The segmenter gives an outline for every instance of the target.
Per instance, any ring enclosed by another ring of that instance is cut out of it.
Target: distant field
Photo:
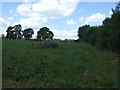
[[[18,40],[8,40],[4,39],[2,43],[3,47],[2,48],[2,58],[3,65],[2,63],[3,69],[3,88],[114,88],[118,87],[118,61],[117,54],[107,51],[96,49],[96,48],[84,43],[80,43],[70,42],[69,41],[65,42],[60,42],[60,47],[58,48],[47,48],[43,49],[39,48],[34,48],[33,49],[32,44],[41,43],[41,42],[34,41]]]

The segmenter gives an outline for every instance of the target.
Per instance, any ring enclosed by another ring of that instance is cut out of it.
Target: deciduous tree
[[[23,35],[26,40],[28,40],[32,38],[32,34],[34,34],[34,32],[32,28],[27,28],[29,29],[25,29],[23,32]]]
[[[40,29],[37,33],[37,39],[40,40],[48,40],[48,39],[52,40],[54,35],[52,31],[48,30],[50,29],[46,27],[44,27],[40,28]]]

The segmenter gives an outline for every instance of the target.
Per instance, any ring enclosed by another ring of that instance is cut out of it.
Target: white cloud
[[[51,29],[51,30],[54,34],[55,35],[54,38],[61,39],[77,39],[78,38],[77,35],[77,29],[73,30],[62,31],[60,30]]]
[[[17,11],[20,15],[25,16],[29,16],[33,13],[38,13],[40,15],[50,18],[59,18],[71,15],[74,11],[76,7],[78,2],[75,1],[77,0],[64,1],[66,0],[51,0],[53,1],[49,0],[39,0],[41,1],[31,4],[33,3],[24,3],[20,5],[17,7]]]
[[[18,13],[23,16],[30,16],[30,15],[32,12],[32,4],[30,3],[24,3],[20,5],[17,7],[17,13]]]
[[[93,14],[92,15],[85,18],[85,23],[84,24],[97,23],[101,23],[102,25],[102,21],[106,18],[105,14],[97,13]]]
[[[72,19],[68,20],[67,20],[66,24],[71,25],[73,25],[77,23]]]
[[[64,0],[59,0],[59,3],[58,0],[51,0],[53,1],[49,0],[41,0],[41,2],[33,4],[33,8],[32,6],[33,10],[33,11],[41,13],[41,14],[50,18],[58,18],[67,16],[71,14],[72,14],[76,7],[77,3],[77,2],[74,1],[76,0],[72,0],[68,2],[67,2]]]
[[[9,9],[9,13],[12,15],[17,16],[17,15],[16,11],[10,10]]]
[[[57,39],[63,39],[61,40],[68,39],[78,39],[77,34],[78,29],[77,31],[77,29],[73,30],[66,30],[68,31],[62,30],[63,31],[59,30],[58,30],[48,27],[54,34],[54,38]],[[37,36],[37,31],[40,29],[34,29],[34,33],[33,38],[36,38]]]
[[[4,20],[1,16],[0,19],[0,34],[3,34],[1,33],[6,34],[6,28],[7,30],[6,26],[7,28],[10,24],[10,22],[6,20]]]
[[[82,17],[78,20],[80,21],[84,21],[85,19],[86,18]]]
[[[21,2],[34,2],[38,0],[36,0],[24,0]]]
[[[21,24],[23,28],[23,29],[28,28],[34,28],[32,29],[37,28],[39,28],[42,24],[47,22],[47,18],[45,17],[27,17],[29,18],[21,19],[20,20],[20,21],[16,23],[14,23],[14,25],[19,24]]]
[[[48,27],[54,34],[54,38],[57,39],[63,39],[61,40],[68,39],[78,39],[77,34],[78,29],[77,31],[77,29],[71,30],[66,30],[68,31],[64,30],[58,30]],[[36,38],[38,29],[34,29],[34,33],[33,38]]]
[[[22,28],[29,28],[27,27],[35,28],[39,28],[40,26],[48,21],[48,18],[60,18],[71,15],[74,11],[76,8],[78,2],[75,2],[80,0],[68,0],[70,1],[66,0],[36,0],[37,2],[32,3],[28,1],[32,1],[30,0],[24,0],[22,4],[17,7],[16,12],[22,16],[26,17],[25,18],[18,20],[20,21],[13,24],[20,24],[24,27]],[[75,24],[75,20],[74,22],[73,20],[68,23],[70,24]]]
[[[14,18],[13,17],[9,17],[8,20],[14,20]]]
[[[14,23],[14,25],[19,24],[21,24],[23,28],[23,29],[31,27],[32,28],[35,30],[35,34],[34,37],[38,36],[37,35],[37,31],[40,27],[40,26],[48,21],[48,18],[60,18],[68,16],[72,14],[76,8],[77,4],[79,0],[38,0],[40,1],[36,0],[38,1],[33,3],[28,2],[32,0],[24,0],[24,2],[22,4],[18,6],[16,10],[18,14],[21,14],[19,15],[26,17],[24,18],[19,20],[19,22]],[[55,35],[55,37],[63,38],[72,37],[70,38],[74,37],[74,35],[73,31],[67,31],[53,30]],[[77,23],[73,20],[71,20],[67,22],[69,23],[67,24],[73,24]],[[60,33],[62,33],[62,36],[60,36]]]
[[[43,24],[47,22],[49,18],[55,18],[53,19],[65,17],[71,15],[74,11],[76,8],[77,4],[79,0],[36,0],[36,2],[31,2],[33,3],[29,2],[33,0],[23,0],[23,3],[22,4],[18,6],[16,10],[17,14],[19,14],[25,18],[20,19],[19,21],[14,23],[14,24],[11,25],[13,26],[19,24],[23,25],[22,26],[22,30],[24,30],[26,28],[33,28],[35,33],[33,36],[34,36],[35,39],[37,35],[37,32],[42,25],[43,27]],[[54,38],[67,39],[65,38],[76,39],[77,37],[77,30],[72,30],[64,31],[52,29],[49,30],[53,31],[54,35],[55,35]],[[69,22],[69,24],[73,24],[77,23],[73,20],[71,20],[67,22]],[[10,13],[11,14],[12,14],[15,12],[11,10]],[[9,18],[9,20],[12,20],[12,18]]]
[[[8,22],[1,17],[0,18],[0,27],[4,27],[4,26],[8,25]]]
[[[60,31],[62,30],[57,30],[50,28],[50,29],[54,34],[54,38],[59,39],[64,39],[62,40],[67,39],[77,39],[78,38],[77,35],[77,29],[73,30],[69,30],[65,31],[65,30]],[[37,24],[40,24],[41,21],[40,20],[42,20],[46,22],[46,18],[43,18],[39,19],[41,18],[32,17],[31,18],[23,19],[20,20],[20,22],[16,23],[15,22],[12,26],[16,25],[20,23],[21,23],[22,27],[22,31],[23,30],[26,28],[37,26],[39,25]],[[0,31],[1,29],[0,34],[2,34],[2,33],[6,35],[6,30],[9,25],[11,25],[9,22],[0,17],[0,22],[3,22],[1,23],[0,24]],[[36,38],[37,34],[37,31],[40,29],[37,29],[41,27],[36,27],[38,28],[32,28],[34,29],[34,33],[33,38]],[[37,23],[33,21],[30,20],[39,20],[36,22],[39,22]],[[34,23],[31,23],[32,22]]]
[[[101,25],[103,20],[105,20],[106,16],[105,14],[99,13],[95,13],[87,17],[81,17],[78,19],[78,23],[79,22],[83,23],[81,24],[82,26],[87,24],[92,25],[93,25],[94,22],[94,25]]]
[[[114,13],[111,11],[109,11],[109,14],[112,15]]]
[[[66,2],[70,1],[74,1],[79,2],[77,1],[82,2],[119,2],[119,0],[65,0]],[[39,1],[41,0],[1,0],[1,2],[34,2]],[[59,1],[60,0],[58,0],[58,1]]]

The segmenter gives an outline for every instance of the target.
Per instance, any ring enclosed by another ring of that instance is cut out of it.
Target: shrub
[[[55,41],[42,41],[41,44],[37,44],[31,45],[34,47],[47,48],[58,48],[60,46],[59,42]]]
[[[58,48],[59,47],[59,43],[56,41],[45,41],[41,44],[43,44],[43,48]]]

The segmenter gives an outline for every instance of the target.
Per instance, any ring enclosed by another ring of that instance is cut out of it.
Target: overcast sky
[[[10,0],[8,3],[8,0],[5,0],[3,3],[3,0],[0,3],[0,34],[2,34],[2,33],[6,35],[6,30],[8,26],[13,26],[17,24],[21,24],[22,26],[22,30],[24,30],[26,28],[33,28],[35,33],[34,36],[35,38],[37,33],[37,32],[40,28],[45,26],[49,28],[50,28],[51,32],[52,30],[55,36],[54,37],[54,38],[65,39],[77,39],[77,33],[78,29],[80,26],[88,24],[92,26],[99,25],[101,25],[103,20],[107,17],[110,17],[112,13],[111,8],[113,8],[117,5],[115,4],[118,0],[110,0],[112,1],[110,2],[103,2],[104,0],[96,0],[100,2],[95,2],[95,0],[90,1],[92,2],[86,2],[90,0],[85,0],[85,2],[82,1],[84,0],[15,0]],[[117,1],[115,2],[113,1]],[[109,0],[106,0],[107,1]]]

